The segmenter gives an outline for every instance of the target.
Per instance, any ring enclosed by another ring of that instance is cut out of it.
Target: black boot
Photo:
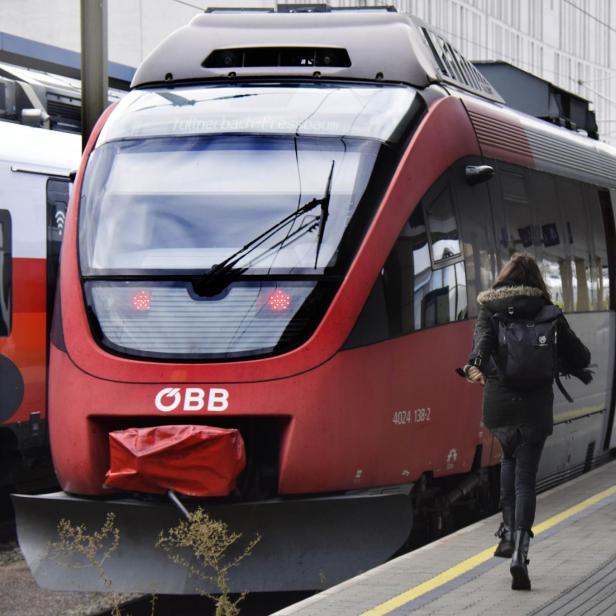
[[[510,558],[514,551],[514,530],[514,511],[510,508],[504,507],[502,512],[503,514],[503,521],[495,535],[500,541],[494,553],[496,557]]]
[[[511,563],[510,570],[512,577],[512,590],[531,590],[531,583],[528,574],[527,566],[529,562],[528,557],[528,552],[530,539],[533,535],[531,530],[516,530],[514,534],[514,550]]]

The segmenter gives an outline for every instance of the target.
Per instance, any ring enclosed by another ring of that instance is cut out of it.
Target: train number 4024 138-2
[[[403,410],[394,412],[392,421],[396,425],[402,425],[414,423],[420,423],[429,422],[431,418],[431,407],[422,407],[414,410]]]

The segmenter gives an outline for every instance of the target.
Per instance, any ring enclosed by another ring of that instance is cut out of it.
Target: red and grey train
[[[176,523],[180,512],[164,498],[105,487],[110,464],[110,433],[160,427],[208,426],[239,430],[245,446],[246,467],[227,496],[183,502],[189,509],[198,503],[248,538],[258,531],[263,539],[230,578],[234,590],[312,589],[332,584],[389,558],[405,543],[413,525],[429,523],[420,506],[431,494],[440,505],[490,492],[501,452],[481,422],[481,392],[454,374],[469,352],[478,291],[491,284],[499,267],[513,251],[525,250],[537,256],[555,299],[592,352],[596,375],[591,386],[568,384],[573,403],[556,394],[554,435],[549,439],[539,477],[545,486],[588,468],[614,449],[614,229],[616,151],[600,142],[510,109],[478,71],[427,25],[402,13],[332,13],[203,14],[169,37],[138,68],[129,95],[102,116],[85,151],[67,221],[51,345],[49,405],[53,460],[63,493],[15,498],[21,546],[39,583],[50,588],[103,588],[94,571],[61,569],[40,545],[53,538],[59,518],[98,523],[112,510],[122,533],[121,549],[106,562],[106,574],[119,591],[194,592],[197,583],[154,548],[159,529]],[[190,456],[174,462],[177,484],[194,472]]]

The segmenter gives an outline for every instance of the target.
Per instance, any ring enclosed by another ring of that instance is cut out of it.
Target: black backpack
[[[552,304],[545,304],[533,318],[516,318],[513,308],[509,308],[507,313],[494,313],[493,318],[498,341],[498,350],[494,357],[500,378],[509,388],[523,390],[532,390],[551,382],[558,377],[558,361],[557,340],[558,320],[562,313],[560,309]]]

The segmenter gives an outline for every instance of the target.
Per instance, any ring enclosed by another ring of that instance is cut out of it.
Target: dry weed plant
[[[189,519],[180,521],[178,525],[169,529],[167,533],[161,532],[156,545],[166,551],[173,562],[182,566],[195,578],[214,584],[221,594],[215,594],[203,591],[200,592],[214,601],[216,607],[215,616],[237,616],[240,612],[239,604],[247,594],[241,594],[235,601],[230,597],[229,574],[231,569],[238,566],[242,560],[249,556],[260,539],[259,534],[234,556],[229,556],[228,552],[241,538],[241,533],[232,532],[225,522],[214,519],[200,507],[191,514]],[[190,552],[197,562],[191,561],[188,556],[183,556],[180,551]]]
[[[240,612],[239,604],[246,597],[244,592],[235,601],[230,596],[229,573],[231,569],[238,566],[249,555],[260,540],[257,534],[244,548],[231,557],[228,552],[242,537],[241,533],[232,532],[225,522],[214,519],[199,507],[187,520],[182,520],[165,533],[161,531],[156,546],[166,551],[172,561],[184,567],[193,577],[215,585],[219,594],[200,591],[215,603],[215,616],[238,616]],[[71,568],[93,567],[102,583],[111,594],[112,616],[122,616],[120,605],[120,595],[112,592],[112,582],[105,572],[105,563],[118,548],[121,534],[115,524],[115,514],[109,512],[99,530],[89,531],[85,524],[76,525],[66,519],[61,519],[57,527],[59,540],[51,543],[52,557],[62,565]],[[155,614],[157,596],[151,595],[151,616]],[[181,550],[188,553],[182,556]]]
[[[60,520],[57,528],[59,537],[59,541],[52,543],[51,547],[54,552],[54,557],[59,563],[71,568],[93,567],[106,588],[110,591],[112,583],[105,573],[104,565],[113,552],[118,548],[120,537],[119,529],[115,528],[115,514],[108,513],[103,524],[100,529],[90,533],[85,524],[75,525],[69,520],[64,518]],[[118,599],[112,594],[112,616],[121,616]],[[75,557],[82,559],[83,564],[75,564]]]
[[[106,516],[104,523],[99,530],[89,532],[85,524],[76,525],[66,519],[61,519],[57,527],[59,538],[57,542],[51,543],[52,554],[56,561],[65,566],[72,568],[93,567],[96,571],[99,578],[103,583],[107,590],[111,592],[110,597],[112,605],[111,616],[122,616],[120,605],[122,595],[112,592],[112,581],[106,576],[104,564],[117,549],[120,541],[120,531],[115,525],[115,514],[110,512]],[[154,595],[151,601],[151,616],[154,616],[156,598]],[[76,564],[80,559],[82,564]]]

